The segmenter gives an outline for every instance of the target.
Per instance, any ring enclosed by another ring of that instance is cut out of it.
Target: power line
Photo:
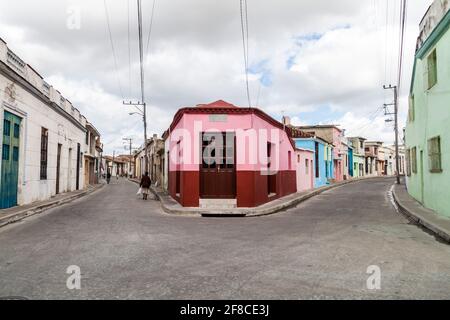
[[[142,0],[137,0],[138,14],[138,23],[139,45],[140,61],[140,65],[141,97],[141,102],[143,105],[143,111],[144,133],[144,144],[145,154],[144,158],[145,160],[145,168],[148,172],[148,159],[147,136],[147,106],[145,100],[145,88],[144,84],[145,78],[144,72],[143,51],[142,27]]]
[[[245,0],[240,0],[240,9],[241,23],[241,27],[244,56],[245,73],[246,83],[246,87],[248,103],[249,108],[251,108],[251,100],[249,86],[249,82],[248,71],[249,67],[248,60],[249,62],[248,53],[248,41],[249,37],[248,18],[248,10],[247,1]]]
[[[131,71],[131,54],[130,35],[130,0],[127,0],[128,26],[128,54],[129,72],[129,96],[131,99],[132,83],[131,78],[132,80]]]
[[[120,79],[119,75],[118,70],[117,56],[115,50],[113,39],[110,22],[109,14],[107,5],[106,0],[104,0],[104,5],[107,23],[108,32],[113,56],[114,59],[115,71],[118,83],[120,92],[122,97],[124,100],[124,96]]]
[[[388,54],[388,35],[389,17],[389,6],[388,1],[390,0],[386,0],[386,8],[385,27],[385,57],[384,61],[385,65],[384,77],[385,77],[384,81],[387,82],[387,78]]]
[[[378,107],[368,118],[368,123],[362,125],[352,130],[349,130],[349,133],[352,133],[351,135],[359,136],[360,135],[364,132],[367,127],[373,124],[373,122],[371,121],[375,120],[379,113],[382,109],[382,107]],[[354,132],[358,132],[356,135],[354,134],[353,133]]]
[[[406,23],[407,11],[407,2],[406,0],[402,0],[401,11],[400,35],[399,48],[399,53],[398,72],[398,76],[397,85],[398,91],[400,94],[401,86],[403,62],[404,40],[405,27]]]
[[[153,27],[154,14],[155,10],[155,6],[156,0],[153,0],[152,10],[151,15],[149,29],[147,40],[146,51],[146,57],[148,54],[150,41]]]

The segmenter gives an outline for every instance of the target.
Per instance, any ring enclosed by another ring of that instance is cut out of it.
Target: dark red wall
[[[269,199],[268,194],[268,176],[262,174],[258,171],[237,171],[237,203],[238,207],[255,207],[284,196],[297,192],[296,179],[296,171],[280,171],[275,175],[276,187],[276,196],[274,196]]]
[[[181,187],[180,188],[180,195],[179,199],[176,195],[176,171],[169,171],[169,194],[183,206],[186,207],[199,207],[199,171],[181,171],[180,178]]]
[[[263,204],[269,202],[267,190],[268,177],[262,174],[258,171],[236,171],[236,177],[237,203],[238,207],[255,207]],[[169,171],[169,193],[175,199],[184,207],[199,207],[199,195],[200,191],[199,180],[199,171],[181,171],[181,178],[180,198],[176,198],[176,171]],[[276,196],[270,198],[270,201],[297,192],[296,187],[296,171],[281,171],[276,174]]]

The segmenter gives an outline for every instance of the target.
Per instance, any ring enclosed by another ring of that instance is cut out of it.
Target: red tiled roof
[[[240,109],[240,108],[234,105],[222,100],[219,100],[209,104],[201,104],[197,105],[197,108],[206,109]]]

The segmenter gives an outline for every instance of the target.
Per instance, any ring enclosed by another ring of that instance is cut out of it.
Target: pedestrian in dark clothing
[[[140,186],[141,187],[143,196],[143,200],[147,200],[148,196],[148,195],[150,192],[151,180],[147,171],[144,175],[141,179]]]
[[[111,176],[111,175],[110,171],[108,171],[106,176],[107,184],[110,184]]]

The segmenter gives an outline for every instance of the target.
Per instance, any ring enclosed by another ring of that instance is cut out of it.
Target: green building
[[[435,0],[421,22],[421,31],[418,39],[410,95],[410,101],[407,124],[405,132],[407,172],[407,186],[409,194],[425,206],[446,217],[450,217],[450,13],[448,0]]]
[[[365,174],[364,170],[365,166],[365,143],[366,139],[362,137],[350,137],[349,139],[348,137],[349,144],[353,149],[353,172],[352,177],[356,178],[363,177]]]

